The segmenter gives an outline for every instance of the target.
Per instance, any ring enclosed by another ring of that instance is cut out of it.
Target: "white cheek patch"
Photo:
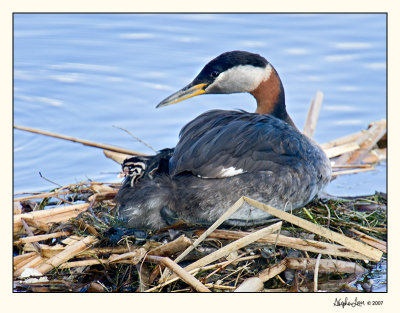
[[[219,91],[221,93],[231,93],[250,92],[257,88],[262,81],[268,80],[273,70],[271,65],[267,64],[266,68],[262,68],[249,65],[242,65],[236,66],[226,71],[221,73],[215,80],[215,81],[206,88],[205,91],[210,91],[211,94],[213,90]]]

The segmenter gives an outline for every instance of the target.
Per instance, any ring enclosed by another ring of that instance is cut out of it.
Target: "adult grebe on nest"
[[[119,215],[129,228],[155,230],[166,227],[177,218],[193,224],[212,224],[232,205],[243,195],[283,210],[290,210],[303,206],[313,199],[330,181],[331,173],[330,162],[320,147],[312,140],[303,135],[296,127],[286,111],[284,91],[281,80],[273,66],[263,56],[243,51],[225,52],[209,62],[189,85],[165,99],[157,107],[166,106],[202,94],[223,94],[247,92],[253,95],[258,103],[255,114],[242,111],[214,110],[203,113],[183,127],[180,133],[180,139],[174,150],[167,148],[154,157],[134,157],[126,160],[123,166],[129,173],[117,196]],[[264,223],[271,215],[245,204],[227,220],[227,224],[241,226],[250,226]]]

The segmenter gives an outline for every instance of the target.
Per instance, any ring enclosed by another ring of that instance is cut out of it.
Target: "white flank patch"
[[[257,88],[262,81],[268,80],[272,72],[272,67],[269,63],[265,68],[256,67],[251,65],[242,65],[236,66],[222,73],[217,77],[213,83],[206,88],[206,92],[213,89],[213,88],[217,88],[225,93],[233,93],[250,92]]]
[[[242,174],[244,172],[243,169],[237,169],[233,167],[228,167],[230,168],[222,168],[220,175],[223,177],[227,177],[236,176],[234,175]]]

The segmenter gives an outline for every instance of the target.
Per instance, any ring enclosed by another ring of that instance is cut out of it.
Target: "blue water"
[[[324,91],[324,99],[315,136],[316,141],[322,143],[367,127],[369,123],[386,117],[386,16],[382,14],[112,14],[15,14],[14,19],[14,124],[26,126],[148,153],[152,151],[115,126],[125,128],[157,149],[174,146],[183,125],[204,111],[215,108],[255,110],[254,98],[246,94],[200,96],[165,108],[154,109],[160,101],[192,80],[207,61],[223,52],[231,50],[246,50],[262,54],[275,66],[285,86],[288,110],[297,126],[303,128],[310,101],[318,90]],[[47,190],[56,186],[40,177],[39,173],[62,186],[89,179],[115,183],[120,166],[102,155],[102,150],[14,129],[14,193]],[[373,172],[340,177],[330,184],[327,191],[334,194],[366,194],[386,190],[386,165],[382,164]]]

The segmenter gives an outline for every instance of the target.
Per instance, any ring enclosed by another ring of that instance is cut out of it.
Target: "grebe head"
[[[190,84],[163,100],[157,107],[169,105],[202,94],[223,94],[247,92],[253,95],[257,102],[257,108],[256,112],[262,114],[271,114],[295,126],[287,114],[285,104],[284,90],[280,79],[274,67],[263,57],[257,54],[244,51],[230,51],[222,54],[210,61]]]

